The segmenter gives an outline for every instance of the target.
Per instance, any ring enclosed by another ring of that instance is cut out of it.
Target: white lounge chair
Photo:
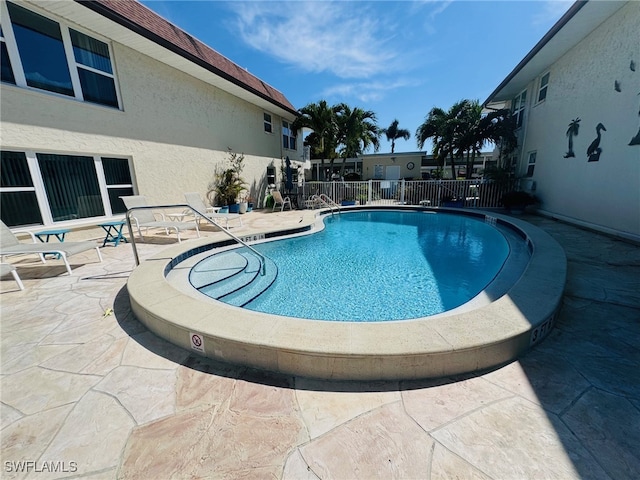
[[[190,192],[184,194],[187,203],[201,214],[220,226],[221,221],[225,221],[225,228],[228,229],[230,220],[239,220],[239,226],[242,226],[242,217],[238,214],[230,214],[216,213],[213,211],[213,207],[207,207],[201,197],[197,192]],[[200,217],[196,215],[196,220],[200,222]]]
[[[274,211],[277,205],[281,205],[281,211],[283,211],[286,205],[289,205],[289,209],[292,210],[292,208],[291,201],[289,197],[285,197],[283,198],[281,193],[277,190],[274,190],[271,194],[274,200],[274,203],[272,211]]]
[[[163,213],[157,212],[154,213],[152,209],[139,209],[133,211],[131,217],[136,225],[139,236],[143,239],[141,228],[145,228],[145,233],[150,228],[164,229],[168,235],[171,231],[175,231],[179,243],[181,243],[180,231],[196,229],[198,237],[200,236],[197,222],[189,222],[167,221]],[[137,207],[143,207],[150,206],[144,196],[139,195],[127,196],[120,197],[128,210]],[[156,215],[160,216],[161,220],[156,219]]]
[[[5,263],[0,263],[0,276],[4,276],[11,273],[18,286],[20,290],[24,290],[24,286],[16,270],[15,266]]]
[[[26,231],[21,233],[27,233],[31,236],[33,243],[22,243],[15,235],[18,231],[13,232],[8,228],[4,222],[0,222],[0,257],[13,255],[34,254],[39,255],[42,262],[46,264],[44,254],[51,253],[57,254],[64,261],[67,272],[71,275],[72,271],[67,257],[93,249],[95,250],[101,263],[102,259],[101,253],[97,244],[89,241],[77,242],[59,242],[43,243],[37,240],[33,233]]]

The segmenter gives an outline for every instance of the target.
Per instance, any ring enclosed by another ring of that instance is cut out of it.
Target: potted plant
[[[240,209],[240,205],[237,201],[241,194],[245,189],[246,184],[241,175],[243,169],[244,155],[236,153],[229,149],[228,165],[224,166],[217,166],[214,174],[214,178],[209,187],[207,194],[210,203],[223,207],[228,206],[229,213],[238,213]]]
[[[535,196],[524,191],[519,191],[513,190],[504,194],[501,199],[501,203],[506,210],[511,213],[523,213],[527,206],[537,204],[538,200]]]

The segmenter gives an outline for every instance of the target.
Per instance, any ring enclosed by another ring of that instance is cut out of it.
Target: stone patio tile
[[[176,368],[179,364],[183,363],[189,354],[189,352],[179,347],[173,345],[167,341],[158,337],[149,331],[132,336],[127,343],[122,359],[122,365],[127,365],[147,368],[166,369]]]
[[[439,444],[435,442],[431,462],[430,475],[422,478],[429,478],[429,480],[449,480],[453,479],[468,480],[492,480],[492,479],[461,458]]]
[[[27,348],[18,349],[14,348],[10,352],[16,355],[11,359],[2,362],[2,374],[12,374],[33,367],[38,366],[49,359],[62,354],[74,348],[74,345],[44,345],[40,346],[36,344]]]
[[[62,405],[77,401],[92,387],[100,381],[102,377],[90,375],[81,375],[65,372],[52,371],[38,367],[34,367],[15,374],[2,377],[0,381],[2,388],[0,392],[3,402],[26,414],[31,414],[46,410]]]
[[[596,389],[592,389],[583,395],[561,418],[597,460],[611,478],[622,480],[627,479],[637,479],[640,471],[640,412],[637,407],[625,399]]]
[[[80,344],[93,341],[108,333],[112,328],[110,322],[103,319],[101,314],[97,314],[94,312],[91,317],[91,321],[73,325],[65,325],[62,330],[55,331],[45,337],[41,342],[43,344]]]
[[[344,423],[358,416],[387,404],[400,401],[397,381],[391,388],[388,384],[378,383],[364,383],[346,382],[342,383],[298,378],[296,382],[296,396],[302,417],[312,439],[316,438]],[[380,386],[384,388],[380,392]]]
[[[228,401],[236,385],[236,379],[244,368],[218,362],[201,356],[190,355],[186,360],[184,365],[178,367],[176,373],[177,378],[176,385],[176,410],[185,410],[196,407],[213,406],[218,406]]]
[[[96,356],[99,356],[106,352],[114,342],[114,338],[108,335],[103,335],[97,339],[77,346],[64,345],[61,347],[68,347],[65,351],[55,356],[51,356],[39,364],[43,367],[54,370],[66,371],[74,373],[82,373],[86,366],[95,360]]]
[[[429,432],[483,406],[504,398],[511,397],[512,393],[480,377],[463,380],[446,382],[442,380],[415,382],[403,382],[402,398],[405,410],[409,416],[415,420],[423,429]]]
[[[241,373],[229,400],[228,409],[236,413],[251,415],[260,417],[265,416],[287,416],[292,415],[298,417],[297,412],[296,393],[293,388],[293,378],[273,373],[254,370],[248,370]]]
[[[542,406],[555,414],[559,414],[565,409],[591,385],[572,365],[556,354],[551,355],[535,350],[530,352],[518,361],[485,375],[484,378],[506,390],[529,400]]]
[[[71,462],[77,462],[77,471],[66,474],[47,475],[42,473],[35,473],[27,478],[39,479],[58,478],[98,473],[106,469],[112,469],[120,463],[120,456],[134,424],[133,420],[118,402],[113,398],[105,394],[91,391],[87,393],[74,407],[60,430],[41,457],[43,460]]]
[[[24,417],[1,431],[1,444],[3,465],[2,478],[21,478],[25,476],[23,471],[17,471],[17,462],[26,461],[37,461],[61,427],[72,409],[72,405],[65,405]],[[8,470],[6,462],[13,462]]]
[[[96,391],[102,391],[108,393],[117,399],[123,407],[127,409],[138,425],[142,424],[173,414],[175,410],[175,370],[146,369],[137,367],[122,366],[116,368],[94,387]]]
[[[2,363],[10,361],[22,355],[28,350],[43,342],[44,340],[61,320],[55,320],[48,324],[41,324],[36,326],[23,328],[18,330],[8,331],[2,330],[0,339],[1,351],[1,359]]]
[[[281,478],[283,480],[321,480],[311,469],[307,464],[298,449],[296,449],[287,458]]]
[[[264,474],[267,478],[280,474],[286,457],[304,438],[301,434],[305,428],[295,416],[257,416],[214,408],[206,407],[183,412],[135,429],[125,450],[119,475],[121,479],[156,478],[259,478]]]
[[[23,417],[23,416],[19,411],[15,409],[10,406],[0,402],[0,430],[3,429],[17,420]]]
[[[36,300],[27,299],[20,303],[20,308],[6,308],[6,302],[2,302],[2,331],[3,335],[12,332],[30,328],[37,328],[43,326],[49,326],[51,331],[59,322],[64,321],[64,315],[60,315],[53,312],[54,305],[48,305],[44,302]],[[34,303],[37,306],[33,307]]]
[[[128,338],[118,338],[109,344],[108,348],[101,354],[93,357],[90,363],[84,367],[80,373],[99,375],[106,375],[120,364],[125,349],[128,342]]]
[[[424,478],[429,469],[433,441],[428,434],[406,415],[399,401],[362,415],[301,447],[300,451],[304,459],[316,476],[323,479],[331,479],[358,478],[363,479]]]
[[[566,295],[580,297],[619,305],[636,306],[640,305],[640,281],[637,274],[637,269],[632,269],[625,267],[612,268],[605,265],[595,265],[577,262],[569,262],[573,274],[567,279]]]
[[[434,438],[445,447],[493,479],[513,479],[517,478],[538,479],[604,479],[609,478],[597,462],[565,425],[554,416],[541,408],[521,398],[514,397],[487,405],[431,433]]]

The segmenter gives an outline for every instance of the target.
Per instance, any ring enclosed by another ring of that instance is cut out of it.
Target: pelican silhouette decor
[[[587,150],[588,162],[592,162],[599,161],[600,153],[601,155],[602,150],[599,145],[601,140],[601,131],[606,131],[606,129],[602,123],[598,123],[596,127],[596,132],[597,136],[595,140],[590,144]]]
[[[568,127],[566,134],[568,138],[568,151],[565,153],[564,158],[570,158],[575,157],[575,153],[573,151],[573,137],[578,135],[581,118],[577,118],[572,120]]]

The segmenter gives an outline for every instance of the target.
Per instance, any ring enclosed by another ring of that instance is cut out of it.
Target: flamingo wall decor
[[[605,127],[602,123],[598,123],[596,127],[596,133],[597,137],[589,146],[587,150],[588,162],[592,162],[599,161],[599,158],[602,151],[600,147],[601,137],[602,139],[601,131],[606,131]]]

